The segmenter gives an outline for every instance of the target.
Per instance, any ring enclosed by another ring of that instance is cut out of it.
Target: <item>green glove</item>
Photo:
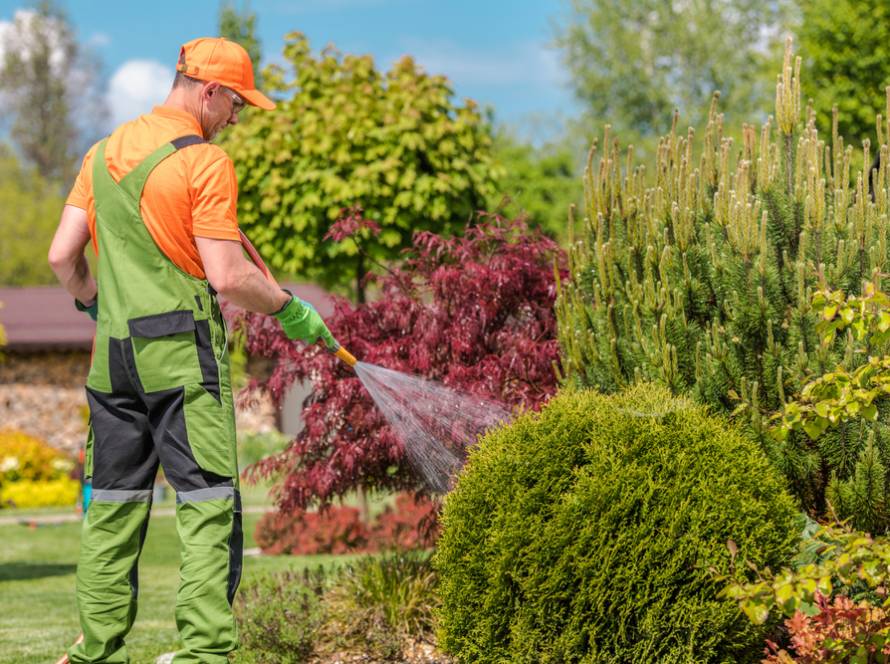
[[[336,350],[339,346],[321,317],[312,305],[292,295],[290,301],[280,310],[273,314],[279,321],[285,333],[289,339],[298,339],[308,344],[314,344],[319,338],[323,339],[328,349]]]
[[[75,308],[79,311],[87,313],[93,321],[97,321],[98,307],[98,294],[93,302],[89,305],[85,305],[75,298]]]

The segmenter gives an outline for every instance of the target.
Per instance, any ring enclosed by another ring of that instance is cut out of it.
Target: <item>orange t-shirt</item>
[[[236,214],[237,182],[232,161],[220,147],[210,143],[184,147],[170,155],[154,168],[146,181],[140,204],[141,215],[150,234],[161,251],[182,270],[199,278],[206,278],[194,236],[235,241],[240,240]],[[165,143],[186,135],[202,135],[201,127],[193,117],[184,111],[166,106],[157,106],[152,111],[120,126],[109,136],[105,151],[106,164],[112,178],[118,182],[152,152]],[[93,159],[98,143],[88,151],[66,204],[86,209],[94,249],[98,253],[95,225],[95,204],[92,187]]]

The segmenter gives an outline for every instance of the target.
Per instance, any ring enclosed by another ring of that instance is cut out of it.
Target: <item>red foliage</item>
[[[350,551],[362,551],[367,550],[370,538],[370,531],[363,523],[357,509],[349,507],[337,507],[318,512],[300,512],[295,515],[288,515],[278,512],[265,514],[257,524],[255,535],[256,542],[265,553],[275,555],[284,553],[297,554],[331,553],[338,554]]]
[[[439,529],[437,518],[439,506],[435,501],[402,492],[397,496],[394,510],[388,506],[377,519],[373,533],[373,545],[376,550],[428,548],[433,545],[438,537]]]
[[[789,651],[768,640],[764,664],[818,664],[855,661],[870,662],[890,662],[890,614],[883,608],[872,606],[864,601],[857,603],[842,595],[830,600],[817,591],[816,600],[818,611],[813,617],[799,611],[784,622],[790,637]]]
[[[257,543],[266,554],[308,555],[321,553],[372,552],[390,549],[411,549],[432,547],[438,534],[437,515],[438,505],[431,500],[406,494],[398,494],[394,509],[388,506],[370,528],[362,523],[357,509],[350,507],[330,507],[319,512],[299,512],[294,515],[286,515],[279,512],[265,514],[256,525],[255,538]]]
[[[377,236],[381,231],[379,224],[364,217],[362,206],[353,206],[355,207],[341,210],[341,218],[334,223],[324,237],[325,241],[330,239],[336,242],[342,241],[348,237],[354,237],[362,229],[368,229],[373,236]]]
[[[520,220],[508,221],[493,215],[480,215],[479,224],[469,227],[463,237],[447,238],[427,232],[417,233],[402,266],[374,279],[378,296],[373,302],[354,306],[340,298],[327,322],[335,337],[362,361],[441,382],[445,386],[500,402],[510,407],[537,408],[557,390],[555,370],[559,358],[554,307],[556,285],[554,264],[565,278],[565,256],[554,242]],[[302,412],[305,428],[285,451],[246,470],[247,477],[279,477],[278,505],[284,512],[301,511],[316,500],[323,504],[360,486],[389,490],[422,490],[423,483],[407,461],[404,449],[353,372],[319,346],[308,347],[288,341],[273,317],[249,313],[238,320],[246,328],[248,353],[276,360],[274,371],[263,385],[277,401],[295,381],[310,380],[313,386]]]

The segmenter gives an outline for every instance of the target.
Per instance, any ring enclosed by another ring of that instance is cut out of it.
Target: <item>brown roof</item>
[[[95,330],[95,323],[85,314],[76,310],[71,296],[62,287],[28,287],[24,288],[0,288],[0,323],[6,331],[7,345],[2,349],[7,351],[28,352],[43,350],[90,350]],[[313,284],[283,284],[299,297],[313,304],[324,318],[333,312],[332,300],[325,290]]]

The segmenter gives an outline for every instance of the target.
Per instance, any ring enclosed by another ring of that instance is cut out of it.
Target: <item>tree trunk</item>
[[[365,284],[365,277],[367,273],[364,264],[364,256],[360,253],[357,258],[356,271],[356,303],[360,305],[366,303]]]

